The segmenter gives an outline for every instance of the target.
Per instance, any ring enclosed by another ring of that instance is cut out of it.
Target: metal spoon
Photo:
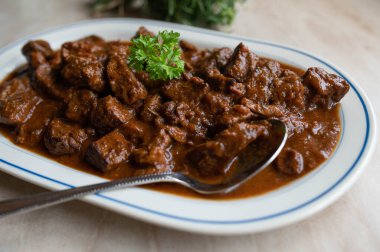
[[[250,145],[239,155],[237,169],[236,167],[235,172],[223,180],[213,184],[202,182],[197,179],[181,173],[173,172],[146,175],[122,179],[96,184],[84,186],[58,191],[46,192],[34,195],[28,196],[2,201],[0,201],[0,217],[2,217],[18,213],[23,213],[51,206],[99,192],[155,183],[175,183],[180,184],[202,194],[209,194],[228,193],[235,189],[243,183],[254,176],[266,167],[275,159],[282,149],[285,144],[287,137],[287,130],[286,126],[282,121],[276,120],[269,120],[272,125],[270,135],[270,143],[268,146],[274,147],[265,155],[261,154],[261,159],[250,153],[249,149]]]

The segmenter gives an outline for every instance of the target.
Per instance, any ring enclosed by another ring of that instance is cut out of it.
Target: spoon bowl
[[[215,183],[209,183],[192,176],[178,172],[168,172],[156,174],[151,174],[121,179],[59,191],[47,192],[19,198],[6,200],[0,202],[0,217],[2,217],[18,213],[22,213],[43,208],[61,203],[99,192],[155,183],[174,183],[182,185],[202,194],[216,194],[227,193],[232,191],[267,167],[280,153],[286,142],[288,134],[286,125],[280,120],[270,119],[269,121],[272,125],[269,136],[264,143],[260,143],[260,146],[255,146],[254,141],[245,148],[232,162],[238,162],[230,175]],[[260,155],[255,155],[259,149],[265,149],[265,153],[260,153]]]

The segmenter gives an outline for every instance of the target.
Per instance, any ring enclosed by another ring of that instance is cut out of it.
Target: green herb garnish
[[[227,25],[230,25],[236,16],[237,8],[237,4],[246,1],[244,0],[92,0],[92,9],[97,16],[100,14],[108,15],[112,13],[117,15],[126,16],[134,16],[159,19],[167,21],[212,28],[220,28]]]
[[[139,72],[146,71],[152,80],[167,80],[180,77],[184,70],[184,62],[181,58],[181,50],[179,46],[179,40],[180,34],[177,32],[164,30],[166,31],[160,31],[157,36],[145,36],[141,35],[138,38],[132,39],[132,45],[130,48],[129,65],[135,70]]]

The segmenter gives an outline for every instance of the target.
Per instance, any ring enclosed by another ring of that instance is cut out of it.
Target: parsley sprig
[[[140,35],[138,38],[132,39],[132,45],[130,48],[129,65],[135,70],[139,72],[146,71],[152,80],[167,80],[179,77],[184,70],[184,62],[181,58],[181,50],[179,46],[179,40],[180,34],[177,32],[164,30],[159,32],[157,36],[146,36]]]

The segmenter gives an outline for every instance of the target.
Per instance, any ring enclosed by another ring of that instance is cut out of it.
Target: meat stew
[[[235,191],[227,195],[201,196],[177,185],[152,185],[148,188],[189,196],[223,198],[237,198],[260,194],[277,188],[313,170],[330,156],[338,142],[341,129],[339,114],[339,102],[349,90],[349,85],[340,77],[315,67],[309,68],[306,72],[270,59],[259,57],[241,42],[234,50],[222,48],[200,50],[188,42],[181,40],[182,57],[185,62],[185,71],[180,78],[167,81],[151,80],[148,73],[135,71],[128,66],[130,41],[108,41],[93,35],[79,40],[65,43],[55,52],[46,41],[38,40],[29,42],[21,49],[27,60],[27,64],[15,70],[0,84],[0,120],[2,133],[18,145],[48,157],[71,167],[111,179],[173,170],[187,173],[207,179],[228,175],[227,163],[249,144],[255,142],[258,154],[268,136],[270,125],[264,120],[274,118],[285,121],[289,131],[289,136],[286,146],[274,163]],[[136,34],[153,34],[142,28]]]

